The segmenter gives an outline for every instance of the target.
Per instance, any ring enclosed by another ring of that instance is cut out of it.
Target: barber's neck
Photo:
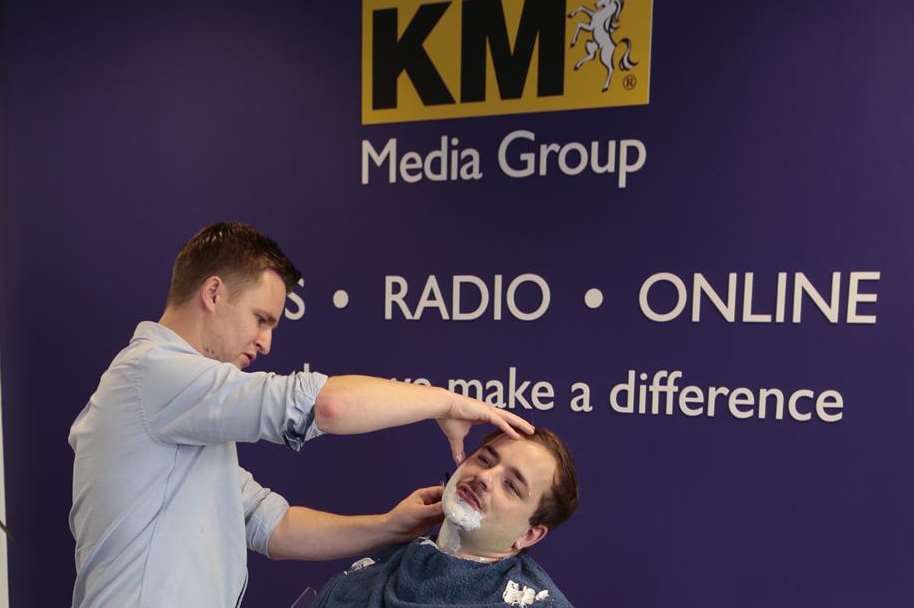
[[[509,547],[507,551],[500,551],[478,546],[469,534],[445,518],[437,538],[437,545],[441,551],[466,560],[488,563],[493,563],[517,554],[513,547]]]
[[[166,327],[175,333],[187,342],[195,349],[202,354],[205,353],[202,333],[202,324],[192,310],[189,310],[187,306],[179,307],[167,307],[164,312],[158,323]]]

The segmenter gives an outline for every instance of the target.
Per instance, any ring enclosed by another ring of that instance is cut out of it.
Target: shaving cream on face
[[[445,488],[443,493],[442,502],[443,509],[446,520],[450,522],[460,529],[467,531],[471,531],[479,528],[481,524],[482,514],[457,495],[457,483],[456,476],[452,476]]]
[[[437,543],[439,550],[452,555],[456,555],[462,547],[458,530],[449,520],[445,519],[442,525],[438,536]]]
[[[476,530],[481,526],[482,514],[459,497],[456,490],[457,482],[456,476],[451,476],[443,492],[442,503],[445,519],[441,528],[438,539],[438,545],[441,550],[451,554],[456,554],[461,548],[460,532]]]

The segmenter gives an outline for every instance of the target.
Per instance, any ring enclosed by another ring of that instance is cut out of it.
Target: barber
[[[513,437],[534,431],[530,424],[513,414],[439,388],[412,385],[363,376],[328,377],[311,371],[286,375],[244,371],[258,356],[267,355],[288,294],[301,276],[275,242],[247,225],[217,224],[203,229],[186,244],[175,261],[165,311],[158,322],[140,322],[129,344],[112,361],[89,400],[72,425],[68,440],[75,453],[70,529],[76,541],[76,575],[72,608],[185,606],[222,608],[240,605],[247,582],[246,549],[251,549],[274,559],[328,560],[369,552],[385,545],[409,540],[441,518],[440,488],[420,488],[385,515],[342,516],[289,505],[284,498],[257,483],[238,463],[235,442],[272,441],[299,451],[305,441],[323,434],[358,434],[435,418],[447,438],[455,462],[463,461],[463,441],[472,425],[488,422]]]

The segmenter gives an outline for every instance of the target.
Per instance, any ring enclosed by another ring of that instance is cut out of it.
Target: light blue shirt
[[[73,608],[110,607],[120,608],[177,606],[225,608],[239,605],[247,582],[246,549],[267,555],[269,536],[288,508],[285,498],[261,486],[238,464],[235,441],[254,442],[263,439],[299,450],[305,441],[321,434],[314,422],[313,403],[327,379],[323,374],[301,372],[286,376],[262,372],[244,373],[232,365],[204,357],[170,329],[153,322],[140,322],[129,345],[114,358],[88,403],[71,426],[69,442],[75,453],[70,529],[76,541],[75,559],[77,575],[73,595]]]

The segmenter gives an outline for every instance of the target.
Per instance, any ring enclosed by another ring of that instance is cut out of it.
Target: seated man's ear
[[[535,544],[544,538],[548,532],[548,528],[541,524],[528,528],[527,532],[516,540],[513,547],[518,552]]]

